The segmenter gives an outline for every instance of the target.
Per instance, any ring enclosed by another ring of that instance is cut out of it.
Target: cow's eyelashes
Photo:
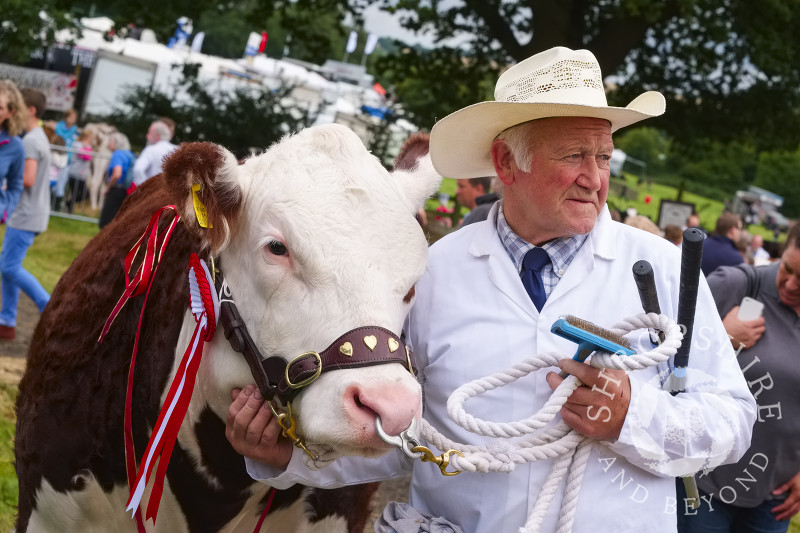
[[[288,250],[285,245],[281,242],[277,240],[271,240],[267,243],[267,247],[271,253],[278,256],[282,256],[287,254]]]

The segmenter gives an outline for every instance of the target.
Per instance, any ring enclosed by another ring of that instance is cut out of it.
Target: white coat
[[[405,329],[422,369],[424,417],[442,433],[458,442],[484,445],[486,440],[456,426],[446,415],[447,397],[461,384],[507,368],[524,358],[552,351],[572,357],[576,344],[550,333],[551,324],[562,315],[570,314],[608,328],[621,319],[643,312],[631,269],[636,260],[645,259],[653,265],[662,313],[676,318],[681,254],[671,243],[647,232],[611,221],[607,208],[540,311],[536,310],[496,232],[496,204],[486,221],[467,226],[442,239],[431,248],[427,272],[417,286],[417,299]],[[660,390],[661,382],[656,367],[630,373],[632,401],[619,439],[591,455],[582,484],[573,531],[626,531],[675,532],[677,511],[684,504],[675,500],[675,476],[737,461],[749,447],[756,409],[703,277],[700,284],[687,392],[674,397]],[[434,465],[416,462],[413,467],[410,503],[419,510],[461,525],[466,533],[516,532],[524,523],[553,461],[549,460],[518,467],[511,473],[463,474],[445,478]],[[395,457],[375,460],[343,459],[316,473],[306,470],[296,450],[287,472],[280,474],[249,461],[250,474],[280,488],[299,482],[325,486],[377,479],[402,472],[402,462]],[[544,404],[551,393],[543,371],[466,402],[466,411],[481,419],[505,422],[527,418]],[[562,482],[543,525],[543,532],[555,531],[563,487]],[[650,349],[646,332],[628,335],[638,350]]]

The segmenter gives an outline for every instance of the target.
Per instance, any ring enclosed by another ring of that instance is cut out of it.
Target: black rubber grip
[[[674,367],[688,367],[689,353],[692,337],[700,275],[703,249],[704,234],[699,228],[687,228],[683,234],[678,311],[677,322],[684,330],[684,338],[674,358]]]
[[[654,273],[651,264],[645,260],[639,260],[633,265],[632,269],[635,281],[639,294],[643,309],[647,313],[653,313],[660,314],[661,312],[654,277]]]

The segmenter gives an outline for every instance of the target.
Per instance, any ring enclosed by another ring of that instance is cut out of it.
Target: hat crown
[[[573,104],[603,107],[607,106],[607,102],[599,64],[593,54],[587,50],[573,50],[563,47],[557,47],[533,56],[513,66],[499,77],[495,91],[495,101],[519,103],[554,103]]]

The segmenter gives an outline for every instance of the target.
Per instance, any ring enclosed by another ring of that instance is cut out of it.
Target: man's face
[[[531,126],[536,128],[533,142],[529,149],[533,152],[530,172],[521,171],[514,163],[514,182],[510,187],[506,183],[506,201],[504,209],[508,210],[507,217],[514,230],[522,237],[535,245],[556,238],[588,233],[593,228],[597,218],[607,199],[610,173],[610,160],[613,149],[610,123],[602,119],[579,117],[560,117],[538,120]]]
[[[8,119],[14,115],[14,111],[9,109],[8,104],[8,97],[6,94],[0,93],[0,125]]]
[[[148,130],[146,137],[147,143],[148,145],[153,144],[159,141],[160,140],[157,133],[154,131],[154,127],[155,126],[151,125]]]
[[[467,179],[459,179],[457,182],[457,187],[456,196],[459,204],[473,210],[476,206],[475,199],[480,195],[484,194],[481,187],[476,187]]]
[[[793,308],[800,314],[800,249],[794,246],[788,246],[783,254],[777,276],[776,282],[780,300],[784,304]]]
[[[699,216],[695,215],[690,215],[687,222],[687,227],[699,227],[700,225],[700,221]]]
[[[755,249],[761,248],[763,245],[763,237],[760,235],[754,235],[751,241],[751,246]]]

